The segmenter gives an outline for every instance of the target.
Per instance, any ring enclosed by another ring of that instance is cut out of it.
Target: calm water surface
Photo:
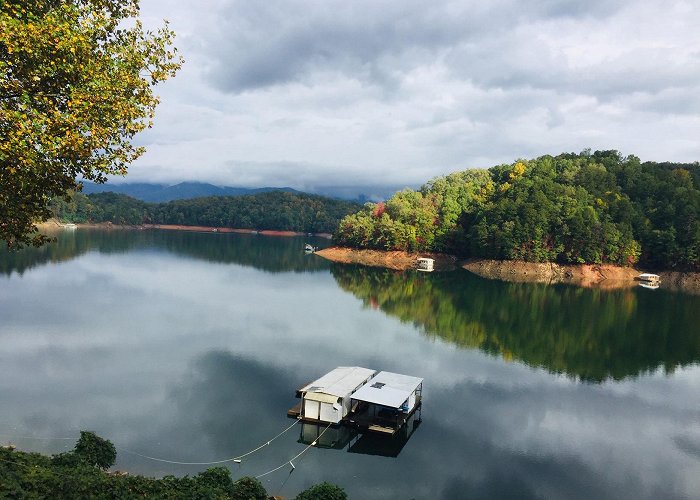
[[[285,418],[296,388],[339,365],[358,365],[425,377],[422,422],[412,427],[410,437],[395,440],[369,439],[334,431],[295,463],[261,479],[270,493],[291,497],[312,484],[326,480],[343,486],[352,498],[700,498],[700,296],[639,289],[612,292],[568,287],[514,284],[483,280],[464,271],[424,274],[336,265],[302,252],[304,242],[327,247],[328,240],[171,232],[78,232],[62,233],[54,246],[15,254],[0,253],[0,442],[13,441],[26,450],[57,452],[72,448],[79,429],[90,429],[113,441],[119,450],[116,468],[149,475],[194,474],[206,468],[151,461],[128,451],[182,462],[216,461],[239,455],[267,441],[294,421]],[[230,468],[234,477],[266,473],[300,452],[318,429],[298,425],[262,450]]]

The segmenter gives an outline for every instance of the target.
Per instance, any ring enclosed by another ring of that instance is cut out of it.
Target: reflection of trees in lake
[[[76,231],[61,231],[55,234],[57,241],[39,248],[29,247],[19,251],[8,251],[4,246],[0,246],[0,274],[22,273],[31,268],[51,262],[68,261],[90,251],[105,253],[120,253],[135,249],[154,248],[200,260],[219,263],[243,265],[270,272],[303,272],[327,269],[329,264],[326,260],[303,252],[304,243],[308,241],[315,246],[327,246],[330,240],[315,238],[291,237],[278,237],[243,234],[219,234],[178,231],[94,230],[80,229]]]
[[[507,359],[514,359],[558,373],[598,382],[610,378],[617,380],[661,368],[668,371],[700,360],[700,332],[692,330],[700,323],[700,298],[693,296],[632,289],[609,291],[573,287],[501,282],[482,279],[465,272],[422,274],[412,272],[400,273],[381,269],[334,265],[330,268],[339,286],[363,300],[366,306],[378,308],[390,315],[420,327],[425,334],[446,340],[462,347],[475,348]]]
[[[242,265],[270,272],[303,272],[327,269],[329,265],[328,261],[314,255],[304,254],[304,243],[308,242],[316,246],[327,246],[331,240],[318,238],[265,236],[261,235],[228,233],[224,234],[200,233],[173,231],[146,231],[153,239],[151,245],[160,248],[164,248],[173,253],[211,262]]]
[[[0,245],[0,274],[9,275],[15,272],[21,275],[26,271],[37,266],[49,263],[56,263],[70,260],[87,252],[91,246],[84,238],[77,238],[73,232],[61,231],[56,233],[51,233],[50,237],[57,237],[56,241],[37,248],[29,246],[17,251],[9,251],[5,245]]]

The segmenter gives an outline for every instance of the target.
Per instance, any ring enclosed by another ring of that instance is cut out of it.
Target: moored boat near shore
[[[652,285],[658,285],[660,282],[660,276],[656,274],[648,273],[642,273],[635,278],[636,280],[641,281],[647,284]]]

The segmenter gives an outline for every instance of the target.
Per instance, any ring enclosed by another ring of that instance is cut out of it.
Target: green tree
[[[418,191],[405,190],[395,194],[386,204],[367,204],[361,212],[346,217],[340,222],[335,238],[338,244],[381,249],[450,252],[463,257],[481,257],[497,259],[517,259],[536,262],[641,264],[653,268],[700,269],[700,165],[644,162],[632,154],[625,157],[613,150],[562,154],[495,166],[487,170],[468,170],[432,180]]]
[[[73,451],[51,457],[0,447],[0,498],[45,498],[60,499],[89,498],[135,498],[265,500],[269,496],[261,483],[256,478],[244,477],[232,482],[230,471],[224,467],[210,468],[194,476],[177,477],[169,475],[159,479],[136,475],[119,475],[109,474],[104,470],[114,462],[116,455],[112,444],[90,432],[81,432],[81,437]],[[326,492],[330,495],[336,490],[341,491],[342,496],[314,496],[305,498],[346,499],[345,494],[338,488],[324,483],[324,487],[319,490],[322,495]]]
[[[305,490],[295,497],[295,500],[347,500],[348,497],[344,490],[340,487],[326,482],[321,483],[313,486]]]
[[[197,474],[195,479],[198,484],[198,488],[202,494],[202,498],[206,498],[205,492],[216,491],[226,492],[228,497],[232,494],[234,485],[231,476],[230,471],[224,467],[213,467]]]
[[[81,431],[79,440],[76,444],[74,451],[77,456],[91,466],[96,466],[102,469],[106,469],[110,467],[114,464],[117,455],[115,447],[111,442],[98,436],[94,433],[89,431]]]
[[[258,479],[250,477],[242,477],[233,483],[231,498],[235,500],[264,500],[268,497],[265,489]]]
[[[36,232],[33,223],[51,216],[47,201],[77,187],[80,179],[105,182],[108,174],[125,175],[129,164],[143,153],[144,149],[131,143],[135,134],[151,125],[158,99],[153,92],[152,86],[174,75],[181,65],[181,59],[172,46],[174,34],[166,24],[155,32],[145,30],[138,18],[138,0],[5,0],[0,5],[0,238],[10,246],[42,243],[47,239]]]

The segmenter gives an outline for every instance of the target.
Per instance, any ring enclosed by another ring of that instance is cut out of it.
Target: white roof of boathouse
[[[422,378],[414,377],[385,371],[381,371],[365,385],[352,395],[352,399],[380,405],[393,408],[399,408],[409,397],[423,382]]]
[[[375,374],[377,370],[373,370],[361,367],[337,367],[335,369],[300,389],[301,393],[322,393],[340,397],[348,395],[360,385]]]

